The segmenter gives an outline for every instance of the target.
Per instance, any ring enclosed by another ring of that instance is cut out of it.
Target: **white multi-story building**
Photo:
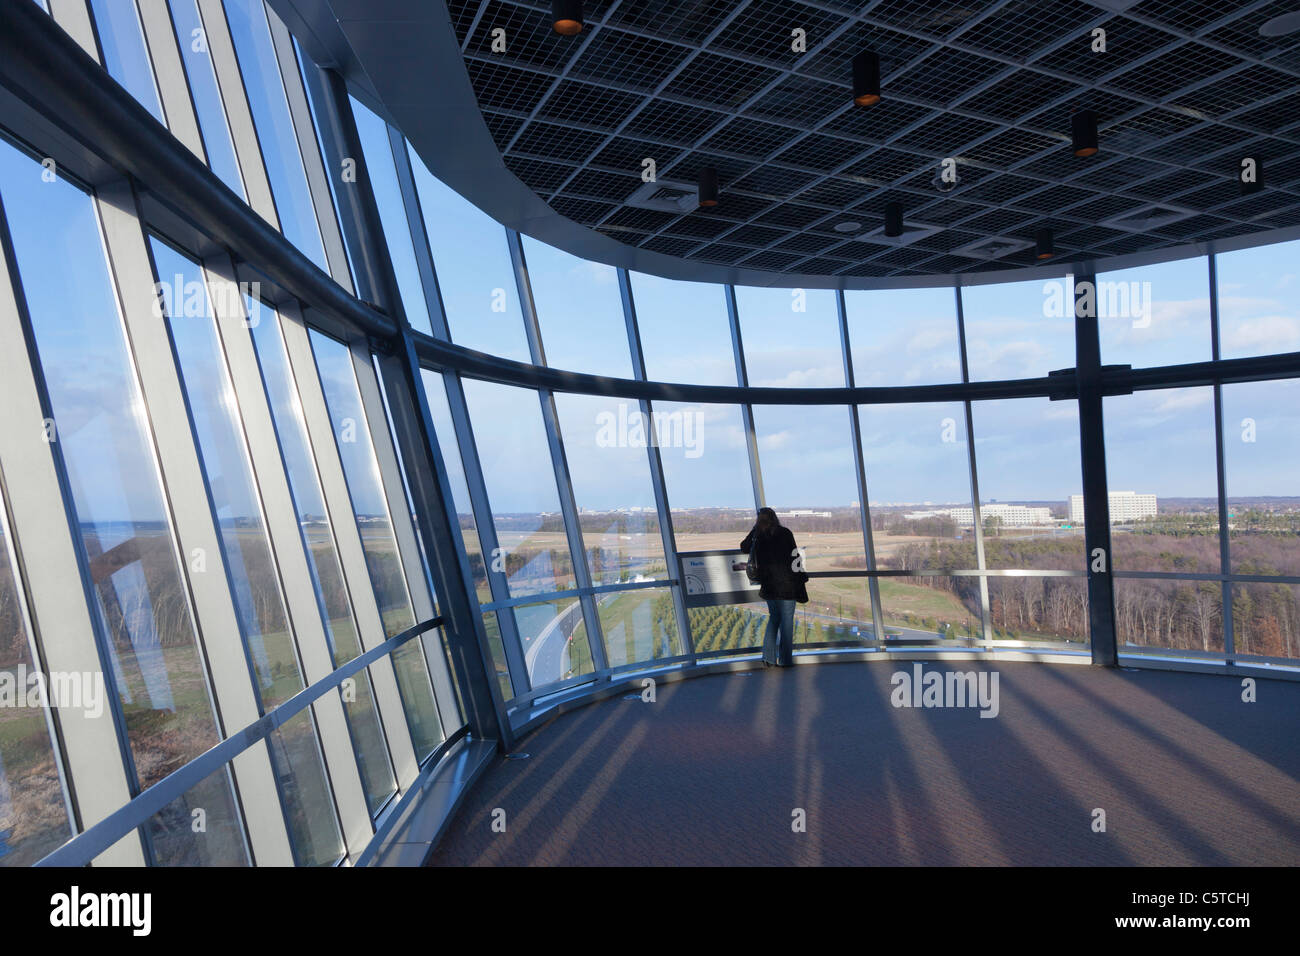
[[[1045,507],[995,503],[981,504],[981,513],[983,520],[987,521],[990,517],[997,518],[1004,527],[1029,527],[1053,524],[1050,508]],[[969,507],[950,508],[908,513],[904,516],[910,520],[940,516],[949,516],[959,525],[973,526],[974,520],[973,509]]]
[[[1141,494],[1130,491],[1113,491],[1108,493],[1110,524],[1128,523],[1157,514],[1157,498],[1155,494]],[[1084,520],[1083,496],[1079,494],[1069,496],[1069,509],[1071,524],[1082,524]]]

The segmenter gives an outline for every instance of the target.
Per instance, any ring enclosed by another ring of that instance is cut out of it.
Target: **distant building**
[[[1048,507],[992,503],[985,503],[980,508],[982,519],[997,518],[1004,527],[1030,527],[1054,524],[1054,520]],[[943,516],[952,518],[958,525],[973,526],[974,520],[973,507],[955,507],[944,509],[908,513],[904,516],[910,520]]]
[[[775,513],[780,517],[831,517],[832,513],[828,511],[819,511],[807,509],[795,509],[788,511],[779,511]]]
[[[1113,491],[1108,494],[1110,524],[1127,523],[1157,515],[1157,498],[1155,494],[1140,494],[1130,491]],[[1069,504],[1070,519],[1072,524],[1082,524],[1084,520],[1083,496],[1080,494],[1070,495]]]

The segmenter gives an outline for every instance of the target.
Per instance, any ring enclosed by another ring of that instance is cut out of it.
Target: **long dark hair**
[[[781,525],[775,511],[769,507],[764,507],[759,509],[757,513],[758,519],[756,522],[756,526],[760,533],[767,535],[774,533]]]

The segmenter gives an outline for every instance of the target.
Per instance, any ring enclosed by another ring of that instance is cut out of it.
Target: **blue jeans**
[[[791,666],[794,640],[794,617],[797,601],[791,600],[767,600],[769,619],[765,631],[762,654],[764,661],[781,666]]]

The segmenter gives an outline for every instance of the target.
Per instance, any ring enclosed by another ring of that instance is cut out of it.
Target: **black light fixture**
[[[1081,157],[1086,157],[1094,155],[1099,151],[1098,142],[1097,117],[1095,112],[1088,110],[1083,110],[1073,114],[1071,119],[1072,125],[1072,143],[1074,155]]]
[[[719,201],[719,186],[717,169],[713,167],[704,167],[700,169],[698,180],[698,191],[699,207],[710,207],[717,206]]]
[[[880,64],[878,55],[872,51],[864,50],[855,55],[852,61],[853,95],[855,105],[868,106],[881,102]]]
[[[581,32],[584,26],[583,15],[583,0],[552,0],[553,26],[556,32],[565,36],[574,36]]]
[[[884,235],[888,237],[897,237],[903,234],[903,210],[901,202],[892,201],[885,204],[885,222]]]
[[[1035,237],[1036,249],[1036,259],[1041,260],[1051,259],[1054,256],[1053,233],[1050,228],[1040,228],[1036,233]]]

